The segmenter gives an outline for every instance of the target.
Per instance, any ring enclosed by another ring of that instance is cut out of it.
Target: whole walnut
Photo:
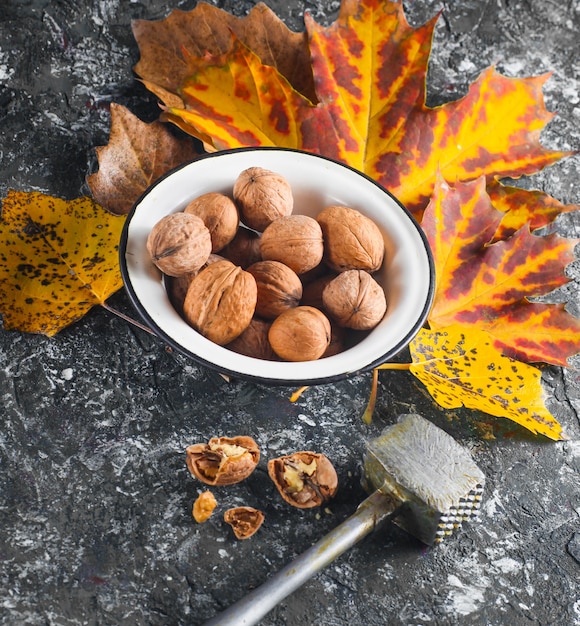
[[[274,220],[263,232],[260,242],[261,255],[264,260],[274,260],[282,262],[298,274],[302,274],[318,266],[323,258],[324,248],[322,228],[314,218],[304,215],[291,215]]]
[[[324,288],[322,295],[324,310],[341,326],[358,330],[369,330],[375,327],[384,316],[387,309],[386,297],[383,289],[369,273],[363,270],[348,270],[341,273]]]
[[[268,333],[272,322],[254,317],[247,328],[235,339],[226,346],[229,349],[243,355],[264,360],[270,360],[275,361],[279,360],[276,354],[273,350],[268,339]]]
[[[183,316],[190,325],[208,339],[220,345],[225,345],[233,340],[247,328],[254,314],[257,300],[257,289],[256,282],[252,275],[227,260],[221,260],[209,265],[192,279],[187,292],[183,306]]]
[[[182,314],[183,310],[183,305],[190,283],[198,272],[191,272],[193,273],[184,274],[180,276],[174,277],[166,275],[164,279],[165,288],[171,303],[178,313]]]
[[[269,331],[269,341],[276,354],[282,359],[295,362],[315,360],[321,357],[328,348],[331,338],[331,325],[327,317],[319,310],[313,307],[305,306],[300,306],[286,310],[273,321]]]
[[[262,260],[260,249],[260,239],[262,235],[241,225],[232,241],[224,248],[219,252],[222,256],[245,269],[254,263]]]
[[[308,283],[303,285],[303,292],[301,302],[301,304],[315,307],[316,308],[323,309],[322,295],[324,289],[328,284],[332,280],[338,275],[336,273],[332,272],[319,277]]]
[[[194,215],[177,212],[163,217],[153,226],[147,238],[146,247],[154,264],[165,274],[176,277],[185,274],[195,272],[205,264],[211,252],[211,234],[202,219]]]
[[[326,357],[333,356],[342,352],[346,349],[346,343],[345,328],[340,326],[331,320],[331,337],[329,345],[325,352],[323,353],[322,357]]]
[[[237,232],[239,221],[239,216],[237,208],[233,200],[228,196],[224,194],[216,192],[210,192],[193,199],[185,208],[183,213],[196,215],[201,218],[210,232],[212,243],[212,252],[218,252],[233,240]]]
[[[242,221],[247,226],[261,233],[271,222],[277,218],[291,214],[293,209],[293,194],[289,183],[282,175],[260,167],[251,167],[240,173],[233,186],[233,197],[240,211]]]
[[[255,263],[246,270],[255,277],[257,285],[257,297],[256,314],[266,319],[274,319],[287,309],[298,306],[302,296],[302,284],[297,274],[287,266],[277,261],[266,260]]]
[[[361,269],[372,273],[379,269],[383,262],[385,250],[384,240],[381,231],[373,221],[358,211],[347,206],[328,206],[316,218],[322,229],[325,245],[324,261],[333,269],[338,272],[350,269]]]
[[[174,277],[166,275],[164,278],[165,287],[170,301],[173,307],[182,315],[183,310],[183,305],[187,291],[192,280],[197,273],[202,270],[210,264],[222,259],[224,258],[212,253],[209,256],[205,264],[198,271]]]

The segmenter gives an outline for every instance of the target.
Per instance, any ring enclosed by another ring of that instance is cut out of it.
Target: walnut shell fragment
[[[250,538],[261,526],[265,518],[262,512],[252,507],[244,506],[229,509],[224,512],[224,521],[231,526],[237,539],[242,540]]]
[[[338,272],[350,269],[361,269],[372,273],[379,269],[383,262],[385,251],[384,239],[379,228],[372,220],[356,210],[345,206],[328,206],[318,215],[317,220],[322,229],[325,245],[324,259],[328,266]]]
[[[369,273],[363,270],[347,270],[329,282],[322,292],[323,307],[340,326],[357,330],[369,330],[375,327],[383,318],[387,309],[386,297],[383,289]]]
[[[251,437],[245,436],[239,436],[231,438],[227,437],[211,438],[207,444],[199,443],[186,447],[186,463],[189,470],[194,476],[206,484],[214,486],[232,485],[245,479],[253,472],[260,458],[259,447]]]
[[[241,218],[245,225],[257,231],[261,232],[272,222],[277,218],[291,214],[293,209],[293,194],[289,183],[283,176],[275,172],[259,167],[251,167],[240,173],[233,186],[233,198],[240,210]]]
[[[213,513],[217,505],[217,502],[215,497],[211,491],[205,491],[198,496],[193,505],[192,514],[196,522],[201,523],[206,522]]]
[[[310,508],[319,506],[326,502],[335,495],[338,485],[338,478],[335,470],[329,459],[323,454],[307,451],[300,451],[292,454],[273,459],[268,462],[268,473],[282,497],[288,504],[300,508]]]

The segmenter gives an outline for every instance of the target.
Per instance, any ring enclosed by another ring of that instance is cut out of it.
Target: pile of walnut
[[[155,224],[148,237],[147,248],[153,262],[165,276],[165,283],[171,303],[191,326],[211,341],[246,355],[269,360],[306,361],[338,353],[345,348],[345,330],[367,331],[375,327],[385,315],[387,302],[384,291],[372,275],[382,266],[384,255],[384,240],[376,224],[357,210],[343,206],[328,206],[315,218],[293,213],[294,201],[289,183],[278,173],[252,166],[241,173],[233,184],[232,197],[216,192],[203,194],[189,203],[183,211],[167,215]]]
[[[268,461],[268,473],[282,498],[292,506],[305,509],[320,506],[335,495],[338,484],[337,474],[332,464],[325,455],[309,451],[300,451]],[[248,477],[255,470],[260,458],[260,450],[253,438],[247,436],[211,438],[208,443],[200,443],[189,446],[186,450],[186,464],[192,475],[209,486],[223,486],[236,484]],[[260,528],[264,520],[264,513],[252,507],[243,506],[227,509],[224,514],[224,521],[231,526],[237,539],[248,539]],[[205,491],[199,495],[193,506],[193,518],[200,523],[205,522],[213,513],[218,504],[212,491]]]

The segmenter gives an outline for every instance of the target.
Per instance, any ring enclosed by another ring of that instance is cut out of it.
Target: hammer
[[[380,436],[367,444],[367,449],[363,459],[364,466],[363,487],[372,494],[361,503],[354,514],[263,584],[208,622],[204,626],[238,626],[255,624],[281,601],[308,580],[385,521],[391,520],[427,545],[436,544],[450,535],[479,511],[485,479],[484,475],[474,462],[469,452],[444,431],[416,413],[400,416],[397,423],[386,428]]]

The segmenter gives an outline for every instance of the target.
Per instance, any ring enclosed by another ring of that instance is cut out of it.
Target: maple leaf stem
[[[310,386],[302,386],[293,393],[290,397],[290,402],[296,402],[309,387]]]
[[[101,306],[108,311],[128,322],[141,329],[155,336],[155,333],[148,327],[134,319],[112,307],[106,303],[101,303]]]
[[[378,366],[374,369],[400,370],[409,370],[412,364],[410,363],[385,363]]]
[[[371,390],[369,395],[369,399],[365,410],[361,418],[364,424],[369,425],[372,423],[372,419],[375,408],[377,398],[378,390],[378,368],[374,368],[372,373],[372,377]]]

